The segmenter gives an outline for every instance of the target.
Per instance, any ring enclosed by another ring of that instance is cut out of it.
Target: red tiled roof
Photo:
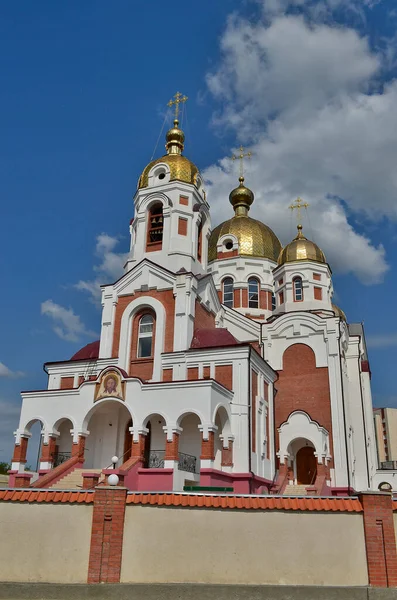
[[[223,328],[217,328],[213,329],[195,329],[191,345],[190,348],[202,348],[219,347],[240,345],[239,343],[227,329]]]
[[[78,490],[74,491],[52,490],[43,490],[22,489],[20,490],[0,490],[0,501],[26,502],[67,503],[84,503],[86,504],[93,503],[94,499],[94,494],[86,491],[82,491]]]
[[[80,360],[97,359],[99,356],[99,350],[100,340],[97,340],[88,344],[82,348],[76,353],[69,359],[75,361]]]
[[[357,498],[333,498],[299,497],[301,498],[268,496],[263,497],[226,495],[224,496],[197,494],[149,493],[129,493],[127,497],[127,504],[146,504],[162,506],[203,507],[210,508],[272,510],[318,511],[341,512],[362,512],[362,505]]]

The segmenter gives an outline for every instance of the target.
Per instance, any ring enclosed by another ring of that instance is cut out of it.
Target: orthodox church
[[[306,237],[300,223],[296,237],[283,248],[276,234],[265,224],[248,216],[254,197],[241,175],[238,186],[230,192],[230,218],[213,229],[204,183],[197,166],[184,156],[184,134],[178,122],[179,103],[185,99],[177,93],[175,122],[166,135],[166,154],[147,165],[140,176],[134,199],[134,216],[130,224],[130,250],[121,279],[102,286],[102,315],[100,340],[87,345],[68,360],[46,363],[47,389],[22,392],[23,401],[10,474],[10,486],[57,488],[89,487],[115,471],[129,490],[154,491],[225,488],[241,494],[343,495],[377,488],[389,475],[379,470],[374,427],[369,365],[362,324],[349,324],[342,310],[333,304],[332,271],[322,250]],[[31,426],[38,421],[42,424],[39,467],[36,479],[24,471]]]

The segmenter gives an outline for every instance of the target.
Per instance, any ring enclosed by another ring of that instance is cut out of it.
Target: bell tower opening
[[[146,252],[154,251],[158,251],[162,249],[163,231],[163,208],[161,202],[157,202],[149,209],[147,232]]]

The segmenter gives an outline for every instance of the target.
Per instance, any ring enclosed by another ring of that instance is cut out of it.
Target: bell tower
[[[130,225],[131,243],[129,256],[126,266],[126,271],[130,270],[145,257],[173,272],[184,269],[195,274],[205,274],[207,269],[208,241],[210,233],[210,220],[209,209],[201,176],[196,165],[183,155],[185,136],[179,125],[179,116],[180,104],[186,103],[187,98],[178,92],[167,105],[175,108],[173,127],[166,134],[165,155],[149,163],[140,176],[134,199],[135,216]]]

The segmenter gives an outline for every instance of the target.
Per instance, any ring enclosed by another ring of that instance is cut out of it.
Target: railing
[[[380,466],[382,470],[397,470],[397,461],[386,461],[380,463]]]
[[[149,455],[147,463],[147,468],[164,468],[164,463],[165,451],[161,450],[153,450],[149,452]]]
[[[192,473],[196,473],[196,469],[197,457],[195,456],[183,453],[179,453],[178,468],[180,470]]]
[[[53,455],[53,468],[57,467],[58,466],[66,461],[71,458],[71,452],[58,452],[57,454]]]
[[[196,473],[197,456],[195,456],[183,453],[178,453],[178,469],[184,471],[192,473]],[[151,469],[158,468],[164,468],[165,452],[164,450],[151,450],[148,455],[146,462],[147,468]]]

